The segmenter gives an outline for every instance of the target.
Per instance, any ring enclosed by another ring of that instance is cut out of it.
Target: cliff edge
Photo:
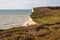
[[[33,11],[32,14],[30,16],[32,19],[30,19],[30,21],[28,20],[27,22],[29,23],[30,22],[31,24],[35,22],[38,23],[39,25],[29,25],[29,26],[24,26],[24,27],[16,27],[16,28],[6,29],[6,30],[0,30],[0,40],[60,40],[60,7],[37,7],[37,8],[33,8]],[[31,22],[33,20],[34,22]],[[28,21],[29,21],[29,22]]]
[[[40,24],[40,25],[45,24],[53,24],[59,22],[60,22],[60,7],[36,7],[38,8],[33,8],[33,11],[31,15],[30,15],[33,20],[34,21]]]

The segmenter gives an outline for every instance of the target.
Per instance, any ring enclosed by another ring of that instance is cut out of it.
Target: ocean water
[[[23,24],[27,22],[29,19],[30,13],[31,15],[31,10],[0,10],[0,29],[6,29],[14,27],[23,26],[25,26]]]

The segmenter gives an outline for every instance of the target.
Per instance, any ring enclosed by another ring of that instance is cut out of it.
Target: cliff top
[[[36,7],[38,8],[33,8],[33,11],[31,15],[30,15],[33,20],[34,21],[40,24],[53,24],[57,22],[60,22],[60,7]]]

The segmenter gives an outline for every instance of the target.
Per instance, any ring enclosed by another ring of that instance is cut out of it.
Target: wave
[[[7,29],[15,27],[23,26],[24,23],[27,19],[28,21],[28,16],[24,15],[0,15],[0,29]]]
[[[30,16],[25,16],[27,15],[23,16],[25,15],[0,15],[0,29],[7,29],[15,27],[20,27],[21,26],[22,27],[30,25],[35,25],[36,23],[32,20]]]

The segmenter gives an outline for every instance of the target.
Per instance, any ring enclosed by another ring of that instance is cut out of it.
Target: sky
[[[0,0],[0,9],[31,9],[35,7],[46,6],[60,6],[60,0]]]

